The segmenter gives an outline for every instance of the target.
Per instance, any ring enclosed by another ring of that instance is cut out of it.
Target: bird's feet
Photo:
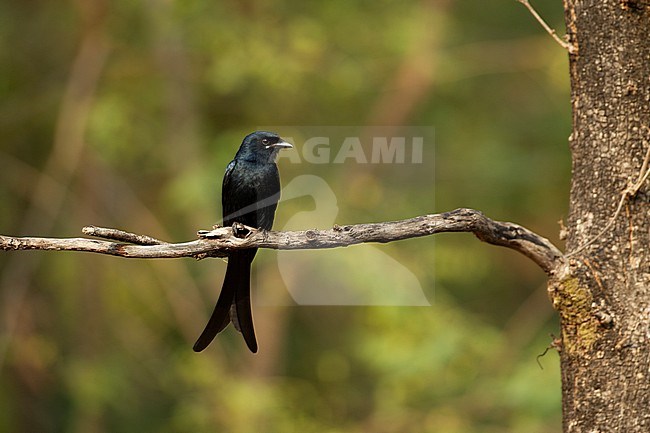
[[[235,237],[242,238],[248,238],[253,233],[251,229],[243,224],[236,222],[232,225],[233,235],[234,233]]]
[[[205,239],[210,239],[225,238],[229,237],[231,233],[236,237],[241,239],[245,239],[251,236],[256,230],[241,223],[236,222],[230,227],[213,226],[213,230],[198,230],[196,235],[200,238]]]

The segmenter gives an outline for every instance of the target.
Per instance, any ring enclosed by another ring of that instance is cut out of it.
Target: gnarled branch
[[[84,238],[52,238],[0,236],[0,250],[47,250],[92,252],[130,258],[168,258],[191,257],[200,259],[207,257],[225,257],[230,250],[255,247],[286,250],[297,249],[316,249],[333,248],[372,242],[383,243],[447,232],[471,232],[484,242],[513,249],[529,257],[550,275],[563,257],[563,253],[548,240],[517,224],[490,220],[479,211],[461,208],[450,212],[426,215],[404,220],[388,222],[339,226],[326,230],[312,230],[285,232],[257,230],[246,226],[246,236],[241,236],[241,230],[234,230],[230,227],[220,227],[210,231],[200,231],[198,240],[181,243],[168,243],[146,236],[133,234],[119,230],[90,226],[83,229],[84,234],[110,240],[99,240]]]

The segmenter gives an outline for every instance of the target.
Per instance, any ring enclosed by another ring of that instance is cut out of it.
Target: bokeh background
[[[362,130],[372,125],[423,125],[435,128],[435,183],[396,174],[393,166],[329,165],[317,169],[337,196],[337,224],[390,220],[465,207],[480,209],[492,218],[519,222],[560,244],[558,221],[565,215],[568,203],[570,110],[566,54],[516,1],[266,1],[146,0],[1,1],[0,10],[0,234],[75,237],[86,224],[120,228],[172,241],[187,241],[219,220],[221,174],[245,134],[261,125],[293,125],[332,125]],[[363,289],[384,288],[388,275],[372,271],[370,251],[381,252],[407,267],[417,278],[432,306],[299,306],[289,302],[275,251],[260,251],[255,266],[255,292],[265,291],[254,311],[261,350],[257,355],[249,354],[240,336],[230,328],[200,355],[190,350],[215,302],[226,265],[220,260],[132,260],[78,253],[0,252],[0,432],[556,432],[561,426],[558,357],[553,350],[536,362],[559,328],[545,293],[545,276],[532,262],[510,251],[480,243],[469,234],[446,234],[378,246],[355,246],[346,250],[359,252],[353,264],[343,250],[326,251],[327,260],[348,263],[341,275]],[[281,203],[275,227],[284,227],[296,212],[314,210],[313,200],[299,198]],[[563,30],[561,2],[538,2],[537,9],[553,27]],[[313,165],[280,161],[283,183],[314,170]]]

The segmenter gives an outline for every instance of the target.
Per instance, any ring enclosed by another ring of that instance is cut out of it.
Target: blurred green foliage
[[[477,208],[494,218],[519,222],[557,242],[558,222],[566,211],[570,165],[566,142],[570,127],[566,55],[516,1],[243,1],[55,1],[0,2],[0,233],[16,235],[77,236],[84,224],[116,227],[180,242],[218,221],[221,175],[244,135],[262,125],[275,125],[280,134],[295,134],[290,125],[336,125],[362,129],[369,125],[426,125],[435,127],[435,182],[422,182],[383,166],[281,164],[283,184],[302,174],[318,173],[336,193],[339,224],[396,219],[462,207]],[[560,430],[560,382],[556,356],[549,352],[538,367],[536,358],[550,342],[558,324],[545,296],[545,276],[535,265],[514,253],[480,243],[467,234],[449,234],[380,246],[358,246],[353,249],[375,248],[405,265],[419,280],[432,307],[311,307],[291,305],[273,251],[261,251],[256,262],[256,319],[261,349],[259,355],[249,355],[239,335],[230,328],[200,355],[190,350],[216,300],[225,266],[221,261],[137,261],[72,253],[30,252],[0,254],[0,406],[0,432],[216,432],[552,432]],[[343,277],[366,290],[385,286],[386,276],[365,272],[362,253],[358,262],[346,267]],[[296,212],[313,209],[312,201],[297,199],[281,203],[275,227],[282,227]],[[561,2],[539,2],[539,12],[556,28],[562,29]]]

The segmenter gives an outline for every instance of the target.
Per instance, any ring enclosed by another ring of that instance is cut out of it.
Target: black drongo
[[[239,223],[252,227],[267,230],[272,228],[275,212],[280,195],[280,186],[279,173],[275,160],[280,149],[293,147],[274,133],[262,131],[256,131],[245,137],[232,162],[227,166],[223,181],[222,190],[223,223],[224,227]],[[220,331],[232,322],[235,328],[241,332],[249,349],[255,354],[258,348],[252,319],[250,285],[251,264],[257,251],[255,248],[235,251],[229,254],[226,272],[221,292],[213,312],[204,330],[194,345],[194,351],[199,352],[206,348]]]

